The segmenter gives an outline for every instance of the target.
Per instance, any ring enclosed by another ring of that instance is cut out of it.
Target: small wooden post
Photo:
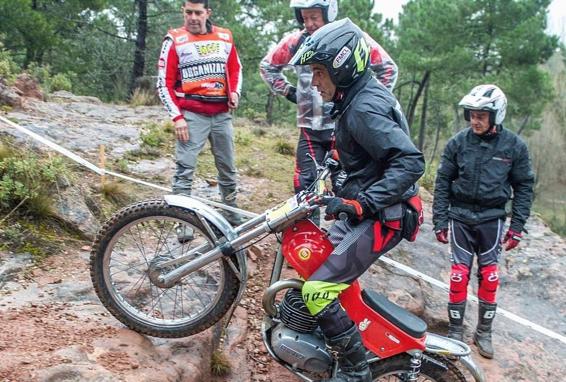
[[[104,185],[105,181],[105,165],[106,161],[105,154],[105,145],[100,145],[99,148],[99,166],[102,170],[101,179],[101,189]]]

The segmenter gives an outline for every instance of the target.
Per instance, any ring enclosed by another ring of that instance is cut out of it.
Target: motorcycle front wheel
[[[375,362],[370,365],[373,382],[388,382],[407,381],[410,370],[410,357],[407,355],[401,355]],[[466,378],[454,362],[444,357],[426,355],[445,366],[446,370],[432,364],[423,360],[420,373],[417,382],[466,382]]]
[[[103,226],[96,237],[90,257],[90,273],[95,290],[100,300],[112,315],[129,328],[137,332],[156,337],[169,338],[186,337],[203,331],[213,325],[221,319],[233,303],[239,288],[239,279],[224,258],[207,265],[188,275],[171,287],[160,285],[158,278],[161,272],[174,270],[177,264],[165,269],[159,266],[160,262],[174,260],[196,247],[205,245],[211,250],[214,246],[214,241],[199,219],[193,212],[169,205],[163,200],[148,200],[131,205],[114,214]],[[196,253],[190,260],[201,253]]]

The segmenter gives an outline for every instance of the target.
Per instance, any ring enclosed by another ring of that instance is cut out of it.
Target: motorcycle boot
[[[181,244],[184,244],[194,239],[194,229],[191,227],[187,225],[180,223],[178,224],[177,224],[175,228],[175,232],[177,237],[177,241]]]
[[[222,202],[226,205],[231,207],[238,208],[236,200],[237,191],[235,186],[233,187],[222,187],[221,185],[220,190]],[[224,210],[220,213],[227,219],[229,223],[235,227],[243,224],[246,220],[244,217],[237,213],[228,210]]]
[[[194,228],[188,225],[181,223],[175,224],[175,231],[177,238],[177,240],[180,244],[184,244],[193,240],[194,240]],[[191,189],[185,189],[178,194],[190,197]]]
[[[466,307],[466,301],[460,303],[448,303],[448,315],[449,319],[448,332],[447,337],[460,341],[463,341],[464,328],[463,324],[465,311]]]
[[[345,312],[340,306],[336,299],[320,313],[317,316],[317,320],[324,334],[327,347],[330,352],[338,362],[338,371],[335,377],[323,380],[320,382],[371,382],[371,372],[367,361],[366,350],[363,344],[361,336],[356,326],[350,319]]]
[[[494,354],[492,343],[492,324],[496,313],[497,303],[488,303],[480,300],[479,305],[479,311],[478,324],[473,338],[474,342],[478,348],[479,353],[484,357],[489,359],[493,358]]]

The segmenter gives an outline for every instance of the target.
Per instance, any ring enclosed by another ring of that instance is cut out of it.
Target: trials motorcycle
[[[280,234],[281,246],[274,259],[270,282],[261,299],[265,314],[262,326],[262,337],[267,351],[273,358],[303,381],[312,381],[333,376],[338,372],[337,362],[325,345],[324,337],[314,317],[310,314],[301,297],[301,285],[330,255],[333,248],[324,231],[309,219],[324,197],[325,181],[334,163],[332,158],[326,158],[324,166],[318,165],[318,177],[312,188],[295,195],[280,205],[265,212],[238,227],[232,227],[220,213],[200,201],[182,195],[168,195],[161,199],[142,201],[119,210],[103,225],[94,242],[90,260],[91,277],[98,297],[111,314],[132,330],[146,335],[165,338],[186,337],[204,331],[225,317],[229,319],[244,294],[248,277],[248,267],[245,249],[269,234]],[[427,325],[423,320],[391,302],[383,295],[361,287],[357,280],[339,296],[340,303],[361,332],[373,381],[426,381],[447,382],[486,381],[482,372],[471,357],[467,344],[427,331]],[[195,231],[192,240],[180,244],[176,232],[178,227],[190,227]],[[285,260],[295,269],[299,277],[294,279],[280,279]]]

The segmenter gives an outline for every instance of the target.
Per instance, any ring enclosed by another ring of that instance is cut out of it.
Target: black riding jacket
[[[341,101],[335,101],[334,117],[338,118],[335,130],[336,143],[341,165],[347,175],[337,193],[338,196],[348,199],[356,199],[362,206],[365,215],[369,217],[379,216],[380,211],[386,207],[407,199],[417,194],[418,189],[415,183],[424,173],[424,156],[414,145],[408,133],[407,122],[395,97],[368,72],[346,91]]]
[[[433,222],[436,230],[447,228],[450,217],[468,224],[477,224],[497,218],[504,218],[506,214],[505,205],[513,195],[511,229],[517,232],[521,232],[530,213],[533,194],[534,177],[526,144],[514,133],[498,125],[496,135],[484,137],[474,134],[471,128],[463,130],[449,140],[442,156],[436,179],[433,206]]]

